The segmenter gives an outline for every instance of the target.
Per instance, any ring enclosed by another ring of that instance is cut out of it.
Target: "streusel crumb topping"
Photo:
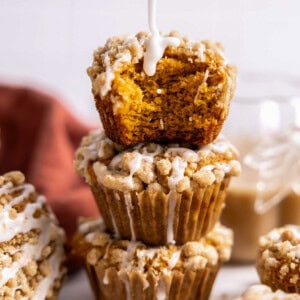
[[[99,47],[94,53],[94,59],[91,67],[88,68],[88,73],[92,81],[94,94],[98,94],[100,97],[104,97],[111,88],[111,83],[114,78],[114,73],[119,72],[119,73],[130,64],[138,64],[144,56],[146,48],[145,43],[149,37],[150,33],[142,32],[135,35],[128,35],[113,37],[109,38],[104,46],[105,47]],[[173,31],[162,36],[176,37],[180,42],[178,47],[167,46],[166,55],[172,56],[173,55],[186,57],[191,63],[202,63],[211,64],[211,67],[216,69],[227,65],[227,61],[224,57],[222,44],[218,43],[214,43],[210,41],[194,41],[182,36],[177,31]],[[206,88],[204,84],[202,88]]]
[[[162,190],[166,192],[173,189],[180,193],[194,185],[205,187],[215,182],[221,182],[226,175],[237,176],[240,172],[240,165],[237,159],[237,151],[224,136],[220,136],[210,145],[194,147],[184,144],[166,144],[142,143],[132,147],[126,148],[115,143],[108,139],[102,131],[95,131],[83,138],[81,145],[76,153],[75,167],[77,171],[81,176],[85,177],[88,183],[92,185],[91,170],[96,175],[98,182],[106,187],[122,191],[141,191],[146,187],[150,189]]]
[[[104,264],[105,268],[114,267],[118,270],[125,270],[129,271],[134,270],[144,273],[150,270],[155,274],[173,270],[198,270],[203,269],[208,266],[213,266],[229,259],[233,240],[232,231],[219,224],[204,238],[197,242],[188,242],[182,246],[168,245],[157,247],[149,247],[142,243],[123,240],[117,240],[111,239],[109,235],[103,231],[104,225],[101,219],[90,219],[85,222],[81,222],[79,226],[79,237],[77,237],[77,246],[74,248],[83,256],[87,255],[87,260],[91,265]]]
[[[45,198],[37,193],[32,185],[25,183],[25,177],[21,172],[15,171],[7,173],[0,177],[0,228],[1,232],[0,239],[0,298],[9,300],[16,299],[54,299],[60,286],[65,273],[65,269],[63,265],[64,257],[63,242],[64,244],[64,232],[58,225],[55,217],[50,208],[47,204]]]
[[[259,241],[259,255],[257,263],[258,268],[264,270],[260,275],[264,277],[263,280],[267,280],[268,276],[276,276],[280,281],[284,282],[288,285],[300,286],[300,226],[292,225],[287,225],[283,227],[274,229],[266,235],[261,237]]]

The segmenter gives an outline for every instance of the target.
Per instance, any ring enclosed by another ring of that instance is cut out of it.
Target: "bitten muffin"
[[[0,238],[0,298],[8,300],[25,299],[56,299],[65,273],[65,269],[63,265],[64,259],[64,232],[58,225],[55,217],[46,202],[45,197],[37,194],[33,186],[24,182],[24,175],[20,172],[9,172],[0,177],[0,227],[1,231]]]
[[[289,294],[284,292],[280,290],[273,292],[270,287],[269,287],[265,285],[254,285],[246,290],[244,294],[240,297],[235,299],[236,300],[300,300],[300,295],[298,294]]]
[[[223,137],[219,137],[210,145],[190,149],[190,145],[178,144],[157,144],[151,143],[139,144],[133,147],[124,148],[108,139],[102,131],[94,131],[83,139],[80,147],[77,151],[75,165],[77,171],[90,185],[109,232],[114,234],[116,238],[139,240],[150,245],[162,245],[166,243],[173,243],[182,244],[191,240],[198,240],[213,228],[218,220],[222,210],[226,191],[231,176],[238,175],[240,171],[240,166],[235,148]]]
[[[114,142],[125,145],[130,145],[142,142],[187,142],[193,144],[207,144],[213,141],[220,131],[229,111],[229,105],[235,89],[236,79],[236,70],[235,66],[228,64],[223,55],[223,50],[220,44],[207,41],[195,42],[174,32],[164,36],[177,37],[180,43],[178,47],[168,46],[156,67],[156,73],[152,76],[147,76],[143,70],[143,65],[146,43],[149,37],[149,33],[140,33],[134,36],[126,36],[109,38],[104,47],[99,48],[95,51],[92,66],[87,69],[92,82],[92,90],[97,108],[107,135]]]
[[[218,271],[223,262],[229,260],[232,244],[232,231],[218,224],[206,237],[197,242],[188,242],[182,246],[168,245],[152,248],[140,242],[132,242],[112,239],[104,230],[104,225],[101,219],[82,221],[79,227],[79,232],[74,239],[74,252],[85,259],[87,271],[96,299],[141,300],[171,299],[190,300],[201,300],[208,299],[211,289]]]
[[[269,286],[274,290],[279,289],[289,293],[300,293],[300,226],[290,225],[286,225],[286,226],[279,228],[273,230],[266,235],[260,238],[259,243],[259,252],[257,260],[257,268],[261,281],[265,284]]]

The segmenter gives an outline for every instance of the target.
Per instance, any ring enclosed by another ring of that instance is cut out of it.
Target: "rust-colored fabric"
[[[91,129],[74,118],[57,100],[50,96],[28,88],[0,86],[0,139],[1,143],[0,152],[0,174],[14,170],[21,170],[26,176],[26,180],[34,185],[38,192],[45,195],[56,214],[61,224],[65,229],[69,238],[73,233],[76,226],[76,220],[78,216],[96,216],[98,212],[88,185],[83,182],[75,172],[73,167],[74,153],[82,137]]]

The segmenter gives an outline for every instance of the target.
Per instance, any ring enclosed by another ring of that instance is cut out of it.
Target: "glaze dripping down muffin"
[[[76,153],[75,167],[79,175],[85,178],[92,190],[99,208],[109,231],[122,239],[137,240],[153,245],[162,245],[166,243],[174,243],[181,244],[191,240],[198,240],[212,229],[218,220],[224,204],[226,190],[231,177],[239,175],[240,169],[236,150],[226,138],[221,136],[209,145],[193,147],[189,145],[171,143],[167,144],[141,143],[131,147],[121,146],[113,142],[102,131],[93,131],[83,139],[81,145]]]
[[[158,61],[155,74],[151,76],[146,75],[143,69],[143,64],[146,42],[149,37],[148,33],[140,33],[134,36],[127,36],[110,38],[103,47],[99,48],[95,51],[93,65],[87,69],[92,82],[92,90],[99,113],[105,130],[108,137],[117,143],[125,145],[130,145],[142,142],[187,142],[191,144],[207,144],[213,141],[220,131],[229,111],[229,105],[235,89],[236,75],[236,70],[235,66],[228,64],[223,54],[223,50],[220,44],[207,41],[194,42],[173,32],[164,36],[177,37],[180,42],[178,47],[170,46],[166,48],[162,58]]]
[[[142,243],[112,238],[105,231],[105,227],[101,219],[91,219],[87,220],[81,220],[78,232],[74,239],[74,252],[85,260],[85,265],[96,299],[144,300],[162,299],[203,300],[208,299],[214,280],[221,265],[230,258],[232,244],[232,231],[218,224],[203,238],[196,242],[188,242],[181,246],[171,245],[165,245],[157,247],[151,247]]]
[[[0,177],[0,226],[1,230],[0,241],[0,298],[8,300],[17,299],[31,299],[35,300],[44,299],[57,299],[57,295],[62,283],[66,271],[63,265],[64,259],[64,247],[65,236],[64,231],[60,228],[54,215],[47,203],[45,197],[38,194],[32,185],[25,183],[25,176],[20,172],[9,172]]]

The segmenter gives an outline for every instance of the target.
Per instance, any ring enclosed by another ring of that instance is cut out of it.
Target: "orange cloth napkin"
[[[14,170],[20,170],[26,175],[27,181],[35,185],[38,192],[45,195],[61,223],[70,238],[76,227],[76,220],[78,216],[96,216],[98,212],[88,185],[83,182],[75,172],[73,167],[74,153],[79,144],[81,139],[91,128],[79,122],[57,100],[50,96],[28,88],[0,86],[0,174]]]

